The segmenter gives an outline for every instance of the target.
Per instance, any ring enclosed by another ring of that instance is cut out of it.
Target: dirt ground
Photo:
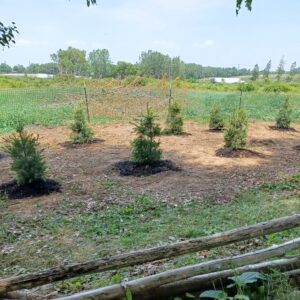
[[[271,123],[265,122],[252,122],[249,127],[248,148],[259,153],[245,157],[237,157],[231,158],[217,156],[218,150],[223,147],[223,132],[209,132],[207,126],[187,121],[184,129],[186,133],[180,136],[164,136],[160,138],[165,159],[173,160],[182,170],[178,172],[169,171],[145,177],[122,177],[112,170],[112,165],[118,161],[128,159],[130,155],[130,141],[133,137],[131,125],[121,124],[94,126],[97,142],[89,145],[73,147],[67,143],[70,134],[69,129],[64,127],[48,128],[32,128],[33,132],[39,135],[49,169],[48,174],[50,178],[58,180],[62,184],[63,192],[32,199],[14,200],[9,201],[9,209],[25,214],[33,214],[38,202],[40,208],[48,203],[58,202],[64,199],[72,199],[79,198],[86,201],[87,209],[91,209],[95,206],[104,206],[110,203],[133,199],[135,193],[148,193],[153,197],[165,202],[182,202],[196,199],[220,203],[228,201],[243,189],[250,187],[262,181],[272,180],[286,176],[297,170],[299,166],[300,152],[292,147],[300,143],[300,125],[295,126],[296,131],[277,131],[270,128]],[[0,183],[4,183],[14,178],[9,168],[9,158],[5,156],[0,159]],[[25,208],[22,204],[24,200],[27,204]]]

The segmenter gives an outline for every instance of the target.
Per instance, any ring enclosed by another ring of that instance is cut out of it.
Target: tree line
[[[288,71],[286,71],[286,62],[284,56],[283,57],[282,56],[274,74],[275,76],[277,81],[280,81],[284,79],[289,82],[294,80],[295,75],[300,73],[300,67],[297,67],[297,63],[296,61],[292,62]],[[261,77],[261,75],[264,80],[269,80],[270,74],[271,74],[272,62],[273,61],[269,60],[264,69],[260,71],[258,64],[255,65],[252,71],[252,73],[251,80],[255,81],[257,80]]]
[[[251,70],[245,68],[239,69],[235,67],[216,67],[204,66],[194,63],[185,63],[179,57],[170,57],[169,55],[163,54],[157,51],[148,50],[141,53],[138,62],[134,64],[124,61],[112,62],[108,49],[100,49],[94,50],[88,53],[84,50],[70,47],[65,50],[61,49],[50,55],[52,62],[41,64],[37,64],[33,63],[26,67],[21,65],[10,66],[4,62],[0,64],[0,73],[27,73],[31,74],[42,73],[56,75],[79,76],[83,76],[95,78],[107,78],[105,77],[123,78],[137,75],[159,79],[169,77],[175,78],[179,77],[188,80],[196,80],[211,77],[227,77],[249,75],[251,74]]]

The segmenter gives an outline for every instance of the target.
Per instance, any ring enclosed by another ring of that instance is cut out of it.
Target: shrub
[[[83,109],[79,108],[75,110],[74,119],[74,123],[71,124],[71,128],[72,132],[70,137],[73,144],[79,144],[92,143],[94,140],[94,134],[91,128],[88,127],[86,121],[84,114]]]
[[[220,111],[220,109],[218,106],[214,106],[210,112],[209,127],[212,130],[223,130],[224,128],[224,121]]]
[[[229,126],[225,133],[224,137],[225,141],[225,146],[234,150],[245,146],[246,145],[247,137],[247,131],[248,121],[246,113],[244,109],[242,108],[238,108],[236,109],[235,109],[229,121]]]
[[[284,102],[283,102],[278,115],[276,119],[276,127],[282,129],[287,129],[290,127],[292,110],[289,102],[289,98],[286,98]]]
[[[16,173],[16,178],[18,185],[22,186],[26,185],[43,180],[45,176],[46,171],[46,167],[44,159],[42,152],[39,148],[38,136],[34,137],[32,134],[28,134],[24,129],[24,125],[20,122],[16,127],[16,132],[6,139],[4,149],[6,153],[8,153],[12,160],[11,166],[11,170]]]
[[[183,119],[181,115],[181,109],[178,103],[176,102],[172,102],[174,103],[170,103],[168,110],[168,114],[166,122],[168,127],[166,131],[167,132],[175,134],[181,134],[183,131]]]
[[[150,164],[161,159],[162,152],[159,148],[160,142],[155,141],[155,137],[159,136],[161,132],[161,128],[155,122],[156,118],[151,108],[147,106],[147,110],[146,115],[144,115],[136,122],[134,130],[137,136],[132,142],[132,157],[133,161],[143,164]]]

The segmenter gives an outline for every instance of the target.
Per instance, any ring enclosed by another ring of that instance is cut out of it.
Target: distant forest
[[[245,68],[239,69],[235,67],[227,67],[229,68],[204,66],[194,63],[185,63],[178,57],[171,57],[156,51],[149,50],[141,53],[139,61],[135,64],[119,60],[116,64],[112,63],[108,49],[100,49],[87,53],[86,51],[71,47],[65,50],[60,49],[55,53],[51,55],[51,62],[41,64],[33,63],[26,67],[22,65],[11,66],[4,62],[0,63],[0,73],[4,74],[15,73],[26,73],[31,74],[42,73],[56,75],[85,76],[95,78],[105,78],[107,77],[122,78],[139,75],[140,76],[151,77],[159,79],[171,76],[173,79],[179,77],[186,80],[196,80],[211,77],[228,77],[250,75],[252,71]]]

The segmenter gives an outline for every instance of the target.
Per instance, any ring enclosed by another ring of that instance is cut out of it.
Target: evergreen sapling
[[[166,123],[168,127],[166,130],[166,133],[179,134],[181,134],[183,131],[183,119],[181,115],[181,109],[178,103],[176,102],[171,102],[168,109],[168,114],[167,118]]]
[[[160,143],[154,139],[161,134],[161,129],[159,125],[154,123],[156,118],[151,108],[147,107],[146,115],[144,115],[133,125],[135,126],[134,130],[137,136],[132,142],[132,161],[143,164],[151,164],[155,162],[160,160],[163,152],[159,148]]]
[[[239,148],[245,147],[247,143],[247,133],[248,121],[246,113],[244,109],[240,107],[233,111],[232,115],[229,121],[229,125],[224,135],[225,143],[225,147],[235,150]]]
[[[10,137],[5,140],[6,144],[4,147],[4,151],[11,157],[12,161],[11,166],[11,170],[16,173],[16,180],[18,185],[22,186],[37,182],[45,180],[46,166],[42,152],[39,148],[38,135],[36,138],[33,134],[29,134],[24,130],[24,126],[22,123],[18,123],[16,130],[16,133],[12,134]]]
[[[220,108],[218,106],[214,106],[210,112],[209,127],[210,130],[223,130],[225,126],[223,118],[221,114]]]
[[[71,128],[72,132],[70,137],[73,144],[81,144],[92,143],[94,140],[94,134],[91,128],[88,127],[87,124],[83,110],[83,109],[79,108],[75,110],[74,117],[74,121],[71,125]]]
[[[292,120],[291,118],[292,110],[292,109],[289,102],[289,98],[286,98],[284,102],[283,102],[278,115],[276,119],[276,128],[283,129],[288,129],[290,128],[290,124]]]

